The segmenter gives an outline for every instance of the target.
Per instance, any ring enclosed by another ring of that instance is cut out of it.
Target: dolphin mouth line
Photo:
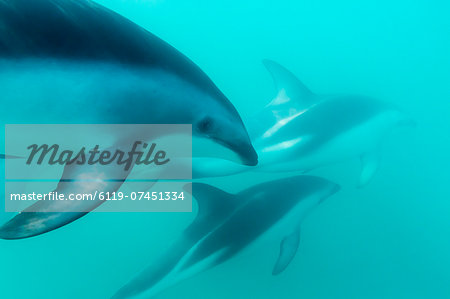
[[[252,147],[253,151],[250,154],[250,156],[243,159],[243,163],[248,166],[256,166],[258,163],[258,155],[256,151],[256,150],[253,149],[253,147]]]
[[[250,143],[250,147],[245,149],[246,148],[238,148],[241,150],[236,151],[240,158],[242,163],[245,165],[250,166],[256,166],[258,163],[258,155],[256,151],[252,145]]]
[[[242,164],[246,165],[247,166],[256,166],[258,163],[258,154],[253,146],[251,142],[247,143],[243,143],[239,144],[238,142],[234,143],[225,141],[214,137],[210,137],[212,140],[224,146],[232,151],[236,154],[237,154]]]

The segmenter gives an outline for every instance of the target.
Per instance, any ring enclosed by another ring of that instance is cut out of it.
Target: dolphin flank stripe
[[[273,172],[292,172],[299,171],[306,172],[314,169],[354,158],[360,158],[362,166],[358,186],[362,187],[372,179],[378,169],[380,157],[379,151],[381,143],[386,135],[397,126],[408,125],[413,125],[414,121],[394,105],[365,96],[349,95],[327,95],[315,94],[290,71],[272,60],[262,60],[265,66],[271,75],[276,87],[276,96],[261,110],[251,118],[246,121],[253,143],[259,154],[259,164],[255,167],[250,167],[214,158],[197,158],[193,164],[193,173],[195,178],[225,176],[248,171]],[[297,236],[293,236],[291,240],[296,240]]]
[[[233,212],[228,220],[215,228],[215,233],[209,238],[199,244],[197,252],[185,263],[185,268],[189,267],[215,252],[227,247],[227,249],[222,257],[220,257],[220,261],[224,261],[234,255],[256,239],[281,219],[285,215],[302,199],[306,198],[315,191],[324,187],[325,181],[311,177],[306,176],[302,177],[293,177],[258,185],[245,190],[236,195],[236,201],[244,201],[244,204],[239,205]],[[266,187],[283,183],[284,190],[295,190],[295,195],[289,196],[276,188],[270,189]],[[265,219],[261,219],[261,214],[264,214]],[[234,236],[231,240],[228,236]],[[258,201],[258,196],[262,197]],[[281,199],[282,196],[286,198]]]
[[[334,138],[356,126],[360,125],[390,108],[389,104],[369,98],[355,97],[339,97],[323,101],[314,105],[298,116],[296,120],[287,123],[279,129],[279,132],[273,138],[269,138],[263,142],[278,143],[302,136],[308,136],[302,145],[300,150],[295,154],[306,155],[318,149]]]
[[[199,209],[197,217],[192,223],[165,253],[152,265],[139,274],[114,295],[113,299],[136,298],[148,298],[152,297],[168,287],[186,278],[223,263],[238,254],[261,238],[266,235],[273,241],[273,231],[280,230],[282,239],[282,250],[276,264],[274,274],[282,272],[293,258],[295,254],[298,242],[293,242],[290,237],[286,238],[286,234],[291,235],[291,231],[298,232],[302,221],[307,214],[325,199],[339,190],[338,185],[321,178],[309,176],[298,176],[262,183],[233,195],[206,184],[192,183],[193,197],[198,201]],[[219,215],[218,220],[213,215]]]
[[[0,5],[0,85],[2,89],[2,109],[0,115],[1,123],[44,124],[192,124],[192,136],[209,140],[216,145],[230,149],[247,165],[257,165],[257,156],[241,118],[234,107],[200,68],[173,47],[129,20],[102,6],[87,0],[1,0]],[[0,227],[0,238],[11,239],[29,238],[55,229],[86,215],[77,211],[92,211],[103,202],[93,201],[80,203],[66,203],[40,202],[30,206],[26,213],[20,213]],[[116,192],[127,178],[128,172],[119,177],[123,181],[91,184],[69,185],[60,183],[68,179],[100,176],[117,178],[114,167],[105,170],[86,165],[71,165],[65,166],[60,182],[54,191],[61,193],[85,192],[94,187],[100,192]],[[119,136],[119,132],[110,132],[113,144],[119,146],[129,143],[131,136]],[[151,131],[142,136],[143,141],[155,139],[172,133]],[[234,159],[229,154],[214,148],[205,154]],[[0,131],[0,147],[5,149],[4,132]]]

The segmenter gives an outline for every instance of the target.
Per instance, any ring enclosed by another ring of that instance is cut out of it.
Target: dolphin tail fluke
[[[379,163],[380,157],[379,152],[378,150],[374,150],[374,151],[366,153],[361,156],[361,171],[358,183],[358,188],[365,187],[363,186],[367,185],[374,176],[377,171],[379,167]]]
[[[293,108],[306,109],[314,103],[314,94],[291,72],[276,62],[268,59],[264,59],[263,62],[264,65],[272,76],[278,95],[269,105],[277,105],[287,103]]]
[[[272,275],[278,275],[284,271],[293,259],[297,251],[300,241],[300,228],[283,239],[280,245],[280,251],[279,256],[272,271]]]

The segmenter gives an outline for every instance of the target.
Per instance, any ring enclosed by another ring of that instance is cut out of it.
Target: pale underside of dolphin
[[[279,256],[272,270],[272,275],[277,275],[284,271],[294,257],[300,240],[300,225],[309,212],[324,200],[339,190],[338,185],[321,178],[310,176],[297,176],[260,184],[235,194],[231,194],[206,184],[193,183],[192,188],[193,195],[198,203],[198,215],[192,223],[171,247],[163,251],[166,253],[133,279],[115,294],[114,299],[125,298],[150,298],[170,286],[186,278],[223,263],[247,249],[251,247],[257,247],[267,241],[281,240],[279,248]]]
[[[241,119],[235,108],[201,69],[174,48],[149,32],[114,12],[89,0],[1,0],[0,5],[0,117],[2,125],[15,123],[94,124],[192,124],[193,135],[207,139],[230,149],[239,156],[243,164],[256,165],[257,157]],[[49,231],[81,217],[85,213],[71,213],[71,206],[67,205],[67,213],[56,214],[51,212],[53,208],[44,203],[40,203],[32,209],[46,213],[21,213],[0,229],[0,237],[11,239],[28,237]],[[78,167],[70,167],[63,172],[80,175],[93,169]],[[115,191],[122,184],[99,184],[100,191]],[[0,130],[0,148],[4,148],[4,130]],[[154,131],[148,138],[159,137]],[[0,159],[8,158],[3,152]]]
[[[361,158],[362,168],[358,186],[363,186],[369,182],[378,168],[380,155],[378,150],[383,139],[395,126],[413,123],[409,118],[392,105],[371,98],[360,96],[343,96],[320,95],[312,93],[295,75],[277,63],[266,59],[264,64],[271,74],[276,85],[277,95],[269,104],[252,118],[246,121],[251,138],[259,156],[259,164],[255,167],[249,167],[215,158],[201,158],[193,160],[193,176],[197,178],[229,175],[247,171],[285,172],[298,171],[307,171],[334,163],[357,157]]]

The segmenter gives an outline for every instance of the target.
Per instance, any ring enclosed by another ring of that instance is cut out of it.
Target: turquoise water
[[[264,2],[260,1],[228,2],[159,0],[151,1],[105,1],[99,2],[136,22],[168,42],[185,54],[204,70],[237,108],[244,120],[266,104],[275,94],[271,78],[261,63],[262,59],[269,58],[279,62],[294,72],[312,90],[318,93],[346,93],[367,95],[393,103],[412,116],[419,123],[416,129],[398,129],[389,136],[382,149],[382,162],[376,177],[363,189],[355,188],[360,166],[357,159],[310,172],[340,183],[342,190],[322,204],[303,224],[300,248],[293,262],[281,275],[274,277],[271,272],[278,253],[279,239],[206,272],[184,281],[160,294],[160,298],[450,298],[450,253],[449,197],[450,67],[450,5],[445,1],[291,1]],[[16,241],[0,241],[0,252],[3,256],[0,274],[1,298],[108,298],[141,269],[153,262],[194,218],[194,213],[110,213],[92,213],[65,227],[38,237]],[[230,191],[237,191],[257,182],[274,178],[271,174],[243,174],[233,178],[208,180]]]

